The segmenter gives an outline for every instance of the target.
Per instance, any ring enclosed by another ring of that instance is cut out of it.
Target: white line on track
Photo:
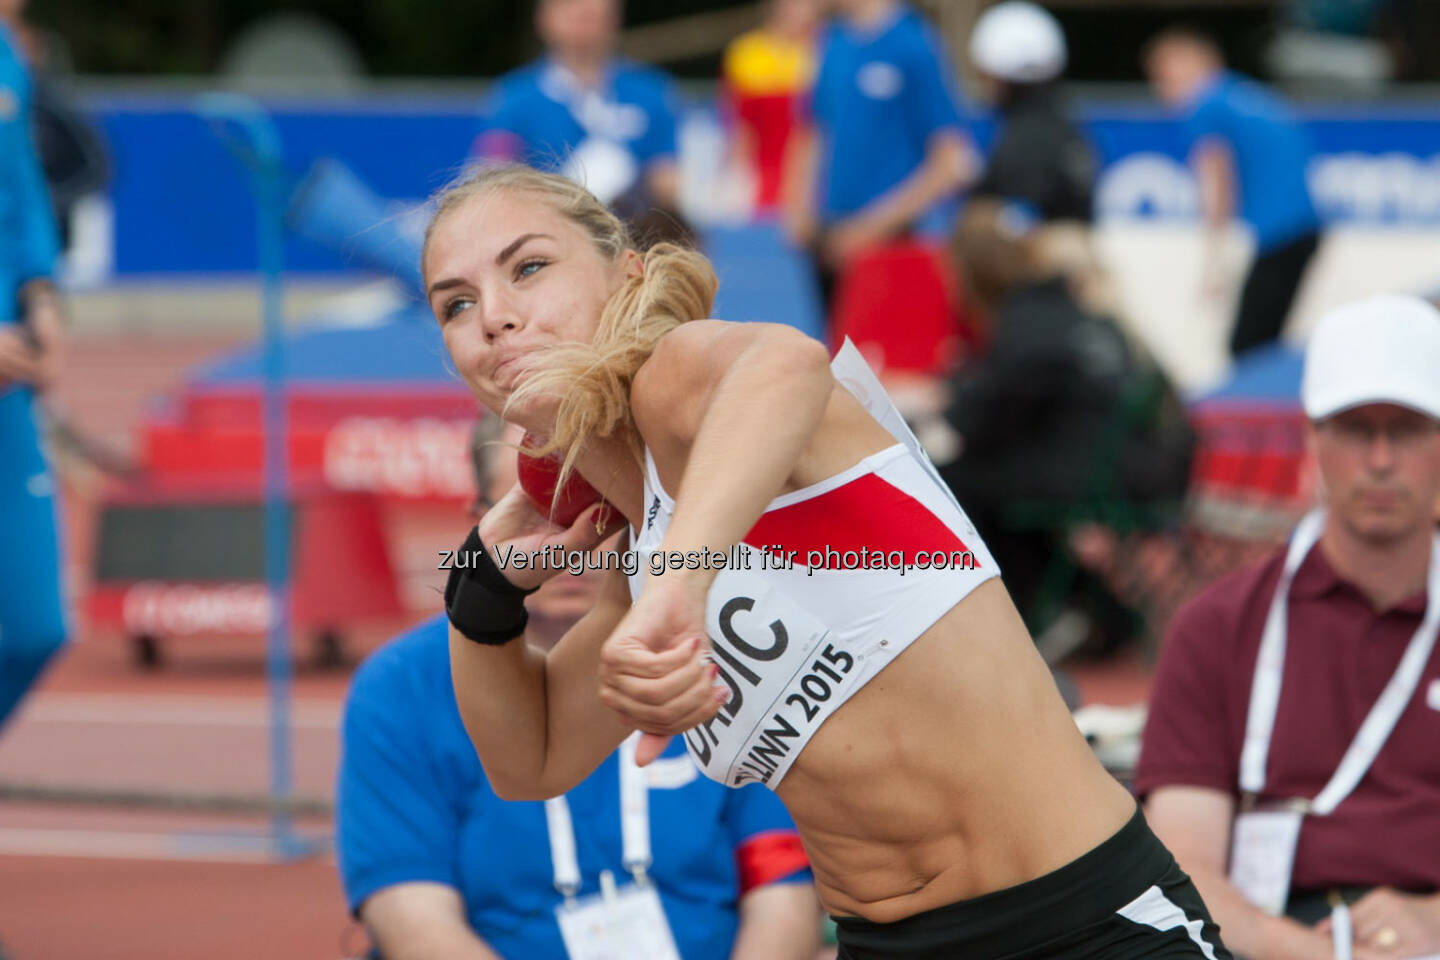
[[[238,835],[29,828],[0,828],[0,855],[209,862],[224,863],[269,863],[278,860],[266,837],[256,834]]]

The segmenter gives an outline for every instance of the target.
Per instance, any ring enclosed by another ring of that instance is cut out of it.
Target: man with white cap
[[[1235,953],[1251,958],[1407,958],[1440,956],[1440,656],[1434,650],[1440,612],[1440,312],[1417,297],[1379,296],[1342,307],[1322,318],[1308,346],[1302,390],[1310,440],[1323,484],[1322,507],[1299,523],[1288,546],[1257,567],[1235,573],[1208,588],[1176,616],[1162,651],[1135,784],[1153,828],[1195,881]]]
[[[1008,0],[988,9],[979,17],[969,43],[972,63],[992,84],[993,98],[1001,116],[984,175],[973,191],[976,196],[993,196],[1026,204],[1042,221],[1067,219],[1090,222],[1092,210],[1092,188],[1096,171],[1095,152],[1073,119],[1070,106],[1057,84],[1067,62],[1066,40],[1058,22],[1043,8],[1023,0]]]

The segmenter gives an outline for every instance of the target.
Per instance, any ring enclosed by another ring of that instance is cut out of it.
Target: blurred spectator
[[[842,270],[856,255],[919,231],[941,236],[953,208],[948,202],[973,173],[973,149],[964,130],[953,85],[954,78],[939,35],[922,16],[898,0],[830,0],[837,17],[822,33],[820,64],[812,100],[812,126],[796,144],[796,188],[788,198],[787,226],[797,245],[815,245],[828,300],[831,270]]]
[[[1440,657],[1432,652],[1440,617],[1440,376],[1440,312],[1416,298],[1382,296],[1341,307],[1322,318],[1307,348],[1301,396],[1322,484],[1324,507],[1300,522],[1287,549],[1213,584],[1176,615],[1162,651],[1135,782],[1151,824],[1198,886],[1237,954],[1258,960],[1350,956],[1349,943],[1333,943],[1352,929],[1356,959],[1409,958],[1440,954],[1440,756],[1435,747],[1440,721]]]
[[[1138,353],[1110,318],[1090,308],[1096,286],[1072,249],[1073,239],[1064,228],[1036,228],[1017,207],[983,199],[970,202],[957,228],[951,250],[968,292],[991,326],[989,351],[961,367],[951,383],[946,419],[957,436],[954,457],[939,468],[995,554],[1019,608],[1035,621],[1049,565],[1065,551],[1069,528],[1084,519],[1085,508],[1103,510],[1105,523],[1130,504],[1180,501],[1187,485],[1193,437],[1164,377]],[[1134,631],[1127,616],[1097,584],[1085,585],[1103,603],[1088,612],[1113,645]],[[1031,505],[1037,517],[1019,517]]]
[[[970,41],[971,60],[990,84],[999,113],[998,126],[982,178],[971,193],[975,196],[992,196],[1026,204],[1044,221],[1068,219],[1090,222],[1092,214],[1092,189],[1096,171],[1095,152],[1073,118],[1073,112],[1058,83],[1067,60],[1065,38],[1058,22],[1045,9],[1024,0],[1008,0],[985,11],[977,22]]]
[[[689,239],[689,231],[679,219],[676,129],[679,102],[671,80],[664,72],[616,56],[622,13],[621,0],[538,0],[534,24],[546,51],[538,61],[499,78],[485,108],[484,129],[477,142],[478,152],[487,159],[519,160],[537,168],[558,171],[578,181],[634,226],[643,240]]]
[[[33,141],[31,83],[13,30],[23,10],[23,0],[0,0],[0,530],[4,530],[4,549],[0,549],[0,726],[4,723],[67,637],[60,583],[60,562],[54,482],[39,439],[39,394],[54,384],[62,362],[63,320],[61,300],[51,279],[57,255],[57,239],[50,201]]]
[[[559,821],[555,802],[505,802],[494,796],[461,721],[450,678],[448,622],[442,614],[381,648],[358,670],[347,699],[337,797],[337,843],[340,869],[350,907],[367,926],[383,960],[566,960],[556,911],[567,899],[558,889],[564,882],[565,819],[573,825],[568,847],[578,859],[579,895],[590,896],[611,878],[630,883],[626,860],[638,838],[621,825],[622,768],[638,776],[648,800],[653,862],[646,872],[657,891],[680,957],[693,960],[812,960],[818,948],[820,910],[797,833],[779,800],[762,786],[732,791],[701,776],[679,738],[661,758],[640,772],[623,747],[565,796]],[[598,582],[590,573],[550,580],[531,604],[529,641],[548,649],[591,607]],[[478,513],[515,483],[515,456],[499,440],[500,420],[486,416],[477,434]],[[517,429],[503,438],[518,444]]]
[[[1253,229],[1257,251],[1245,280],[1230,340],[1232,356],[1277,339],[1283,330],[1298,287],[1319,244],[1320,226],[1305,178],[1312,148],[1302,123],[1287,104],[1260,85],[1225,69],[1218,47],[1209,38],[1188,28],[1178,27],[1161,32],[1145,46],[1143,65],[1159,97],[1182,116],[1198,185],[1207,234],[1205,281],[1207,292],[1213,295],[1222,287],[1219,247],[1223,229],[1236,214]]]
[[[786,153],[798,122],[802,99],[808,95],[814,76],[814,36],[820,16],[820,0],[767,0],[763,25],[738,37],[727,46],[722,65],[722,101],[729,116],[734,153],[755,181],[754,212],[759,216],[769,216],[782,208]]]
[[[51,196],[62,248],[70,246],[71,212],[81,198],[104,187],[109,178],[110,170],[106,148],[100,134],[74,104],[61,79],[54,52],[55,40],[30,22],[19,21],[15,31],[31,69],[35,136],[39,155]]]

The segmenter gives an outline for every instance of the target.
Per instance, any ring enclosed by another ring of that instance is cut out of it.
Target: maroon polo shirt
[[[1317,544],[1297,571],[1291,589],[1285,667],[1262,801],[1315,796],[1324,787],[1392,674],[1422,619],[1426,603],[1425,591],[1380,614],[1357,588],[1339,577]],[[1166,785],[1203,786],[1238,796],[1239,763],[1253,678],[1264,622],[1283,566],[1283,550],[1264,563],[1219,580],[1181,609],[1172,622],[1160,660],[1135,781],[1140,796]],[[1294,865],[1293,888],[1306,889],[1350,884],[1385,885],[1416,891],[1440,890],[1440,647],[1436,645],[1416,691],[1368,773],[1330,816],[1304,818]]]

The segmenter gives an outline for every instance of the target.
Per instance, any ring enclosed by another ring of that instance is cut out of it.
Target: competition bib
[[[733,787],[755,782],[770,784],[783,778],[800,749],[831,713],[853,693],[861,654],[834,639],[819,620],[754,573],[737,569],[722,571],[711,585],[707,605],[707,629],[720,678],[728,687],[732,696],[715,717],[684,733],[685,741],[698,766],[712,779]]]

